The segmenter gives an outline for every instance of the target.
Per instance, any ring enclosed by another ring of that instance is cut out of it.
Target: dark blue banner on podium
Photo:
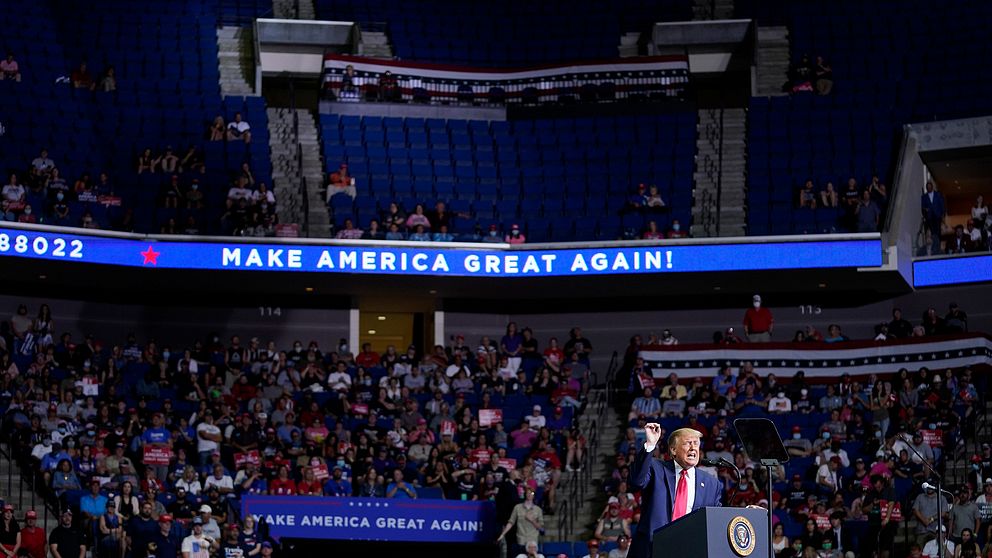
[[[435,500],[405,500],[366,498],[342,498],[311,496],[271,496],[245,495],[242,499],[242,515],[250,514],[259,522],[264,521],[269,526],[270,534],[277,539],[284,537],[311,539],[352,540],[369,540],[403,542],[489,543],[498,535],[494,503]]]

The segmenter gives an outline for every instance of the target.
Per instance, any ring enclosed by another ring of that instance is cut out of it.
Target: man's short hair
[[[670,448],[674,447],[679,440],[684,437],[691,437],[701,439],[703,435],[697,430],[690,428],[679,428],[671,433],[668,440],[668,447]]]

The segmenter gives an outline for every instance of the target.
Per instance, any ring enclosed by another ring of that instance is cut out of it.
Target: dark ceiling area
[[[5,293],[155,305],[179,302],[209,306],[274,305],[320,308],[348,308],[359,301],[388,300],[393,307],[432,307],[454,311],[490,311],[527,313],[614,310],[738,307],[755,292],[776,293],[783,303],[807,304],[812,295],[820,302],[841,306],[855,306],[904,294],[911,290],[897,271],[859,271],[853,268],[758,272],[670,273],[604,277],[486,278],[340,274],[148,269],[25,260],[5,257],[0,258],[0,279]]]
[[[925,152],[921,155],[940,190],[947,195],[960,195],[972,198],[980,193],[988,197],[992,194],[992,147]]]

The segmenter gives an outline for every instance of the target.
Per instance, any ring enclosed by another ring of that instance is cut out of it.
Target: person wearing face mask
[[[721,506],[721,483],[715,476],[696,468],[701,454],[700,448],[702,434],[694,429],[684,428],[673,431],[668,440],[668,451],[674,457],[672,461],[660,461],[654,457],[653,453],[660,441],[662,429],[658,423],[648,423],[645,427],[646,441],[642,449],[638,451],[631,469],[632,485],[642,491],[642,516],[634,535],[629,555],[634,558],[646,558],[652,555],[652,543],[653,533],[660,528],[698,508],[709,506]]]
[[[489,226],[488,233],[482,237],[482,243],[499,243],[503,242],[503,238],[499,234],[498,226],[494,224]]]
[[[524,244],[526,241],[526,237],[520,228],[518,224],[513,224],[509,233],[504,239],[504,243],[505,242],[509,244],[514,245]]]
[[[770,342],[774,324],[774,319],[770,310],[762,306],[762,299],[759,294],[755,294],[752,298],[752,307],[746,310],[743,322],[744,330],[745,334],[750,342]]]
[[[783,442],[790,456],[801,457],[809,457],[812,453],[812,443],[807,439],[803,437],[801,426],[795,425],[792,429],[791,437]]]
[[[670,230],[667,232],[666,237],[670,239],[679,238],[684,238],[688,237],[687,231],[683,230],[681,225],[678,219],[673,219]]]
[[[32,213],[32,209],[31,205],[26,205],[23,210],[21,214],[18,218],[18,222],[25,223],[37,223],[37,216]]]
[[[65,192],[60,191],[55,194],[55,199],[52,205],[51,214],[56,221],[60,223],[67,220],[69,216],[69,206],[65,199]]]

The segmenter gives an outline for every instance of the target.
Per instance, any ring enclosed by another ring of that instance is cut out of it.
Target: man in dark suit
[[[830,517],[830,528],[824,532],[824,539],[832,541],[832,548],[838,551],[846,558],[854,558],[855,543],[853,541],[851,530],[843,525],[843,521],[845,516],[844,512],[834,512]]]
[[[668,449],[674,460],[662,462],[654,457],[653,453],[661,438],[661,425],[649,422],[646,426],[646,443],[637,453],[631,471],[632,484],[642,493],[642,514],[632,541],[629,558],[649,558],[652,554],[652,542],[654,531],[697,509],[704,507],[721,506],[721,482],[714,476],[695,467],[701,457],[701,432],[688,428],[677,429],[668,438]]]
[[[927,181],[926,186],[926,191],[921,197],[921,203],[922,217],[925,225],[931,234],[931,254],[935,255],[940,253],[940,245],[941,225],[946,214],[946,208],[943,196],[935,190],[932,181]]]

